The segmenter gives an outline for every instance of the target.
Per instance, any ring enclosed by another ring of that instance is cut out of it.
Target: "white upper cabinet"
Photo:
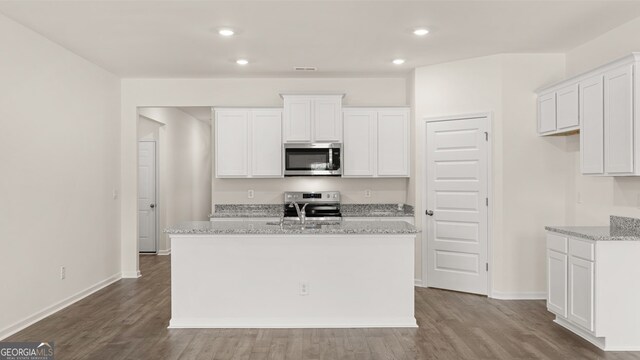
[[[313,102],[313,141],[320,142],[342,142],[342,96],[332,96],[315,99]]]
[[[579,86],[580,96],[580,116],[582,120],[582,124],[580,132],[580,142],[581,170],[583,174],[595,175],[604,173],[604,108],[603,85],[603,79],[602,75],[598,75],[582,81]]]
[[[577,83],[575,83],[557,90],[556,93],[556,126],[558,130],[564,130],[569,128],[576,129],[579,125],[579,87]]]
[[[550,92],[552,93],[545,94],[538,97],[538,132],[542,134],[556,131],[556,96],[555,92]]]
[[[554,85],[539,92],[538,103],[538,131],[542,136],[573,131],[578,123],[580,134],[580,147],[581,171],[583,175],[610,176],[640,176],[640,114],[635,114],[634,109],[640,105],[640,77],[637,73],[637,68],[640,63],[640,52],[632,54],[572,78],[560,84]],[[552,114],[551,105],[555,101],[556,130],[551,130]],[[575,111],[576,98],[578,112]],[[552,101],[552,94],[556,97]]]
[[[375,173],[376,128],[377,112],[373,110],[344,110],[344,117],[343,170],[343,177],[373,177]]]
[[[217,178],[277,177],[282,177],[282,109],[257,109],[235,108],[233,109],[215,109],[215,172]]]
[[[312,138],[311,132],[312,101],[309,97],[288,96],[284,96],[284,136],[285,142],[311,142]]]
[[[284,102],[284,142],[288,143],[303,142],[342,142],[342,94],[338,95],[282,95]]]
[[[250,135],[251,153],[250,160],[252,177],[282,177],[282,112],[279,110],[255,110],[250,113],[251,118],[250,125],[251,131]]]
[[[410,121],[408,108],[348,108],[343,111],[344,126],[343,163],[343,177],[409,177],[409,152],[410,138],[409,133]]]
[[[377,172],[378,176],[409,176],[409,110],[384,110],[378,112],[377,131],[378,135],[377,150]]]
[[[633,156],[634,146],[633,141],[634,137],[633,90],[633,65],[628,65],[606,72],[604,78],[604,124],[605,172],[608,174],[630,174],[634,172]]]
[[[215,112],[215,163],[216,177],[246,177],[249,175],[248,162],[248,139],[249,119],[247,111],[239,110],[220,110]]]

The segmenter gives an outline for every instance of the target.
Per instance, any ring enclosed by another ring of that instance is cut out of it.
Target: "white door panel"
[[[581,121],[580,134],[580,142],[581,170],[582,174],[602,174],[604,171],[604,103],[603,80],[602,74],[582,81],[579,86],[580,100],[580,117]]]
[[[481,294],[487,294],[487,273],[485,264],[487,260],[487,246],[488,214],[486,201],[488,178],[488,148],[485,133],[488,127],[486,118],[470,119],[433,122],[427,124],[426,144],[427,156],[426,162],[427,174],[426,192],[427,196],[427,209],[434,214],[428,217],[427,232],[427,286]]]
[[[139,251],[144,252],[156,252],[156,186],[156,149],[154,141],[140,141],[138,144],[138,235]]]
[[[604,85],[604,132],[605,136],[604,140],[605,150],[605,172],[611,174],[617,174],[632,173],[634,169],[633,148],[633,66],[629,65],[609,72],[605,74]]]
[[[251,111],[251,137],[250,141],[251,145],[251,176],[256,177],[282,177],[282,123],[281,112],[276,110]]]

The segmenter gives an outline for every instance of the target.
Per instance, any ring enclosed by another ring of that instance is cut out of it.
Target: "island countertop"
[[[206,221],[189,221],[167,228],[164,232],[170,234],[192,234],[196,235],[200,234],[204,235],[209,234],[215,235],[234,234],[257,234],[261,235],[282,234],[311,234],[320,235],[343,234],[415,234],[419,231],[412,225],[403,221],[389,221],[383,222],[361,221],[344,221],[325,224],[320,223],[317,228],[303,228],[299,225],[282,225],[263,221],[218,221],[214,222]]]
[[[617,216],[610,216],[610,226],[549,226],[545,227],[546,230],[569,236],[596,241],[640,241],[640,219]]]

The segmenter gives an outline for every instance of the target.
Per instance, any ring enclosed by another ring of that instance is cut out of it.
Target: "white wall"
[[[2,284],[0,292],[0,339],[55,309],[55,305],[95,285],[120,278],[119,200],[112,197],[112,192],[119,187],[120,171],[119,102],[120,82],[116,77],[0,14],[0,125],[0,243]],[[66,280],[60,280],[60,266],[66,266]]]
[[[415,72],[415,108],[414,139],[417,144],[423,143],[424,130],[422,118],[428,117],[485,112],[493,112],[492,148],[493,154],[493,252],[493,289],[497,295],[545,293],[544,272],[544,226],[550,223],[563,222],[565,214],[564,199],[567,160],[564,150],[566,146],[564,138],[539,138],[536,133],[535,122],[536,111],[534,90],[544,84],[562,78],[564,71],[564,56],[555,54],[538,55],[528,54],[517,55],[505,54],[472,59],[419,68]],[[415,190],[416,222],[421,228],[424,217],[421,203],[425,181],[422,177],[424,154],[418,152],[414,166],[415,175],[409,186]]]
[[[582,225],[608,225],[610,215],[617,215],[635,217],[640,217],[640,178],[634,177],[600,177],[584,176],[580,174],[579,145],[579,135],[568,137],[569,145],[568,151],[572,159],[572,173],[573,187],[567,195],[568,213],[569,224]],[[640,17],[574,49],[567,53],[567,76],[578,74],[636,51],[640,51]],[[580,197],[582,203],[577,203]]]
[[[345,92],[344,105],[382,106],[407,105],[406,78],[216,78],[212,79],[123,79],[122,84],[122,112],[121,116],[122,142],[122,231],[121,236],[124,275],[135,276],[138,266],[136,251],[137,226],[136,221],[136,127],[138,107],[205,106],[282,106],[282,100],[278,94],[284,92]],[[364,200],[364,190],[368,188],[373,191],[372,197],[365,200],[375,202],[406,202],[406,180],[370,180],[364,181],[349,179],[317,179],[318,183],[307,185],[311,179],[303,183],[298,179],[276,181],[264,180],[221,180],[215,179],[212,184],[214,202],[247,202],[246,192],[249,188],[255,190],[254,202],[275,202],[284,190],[306,189],[310,186],[323,189],[340,190],[345,194],[345,203]]]
[[[210,202],[211,196],[211,152],[210,123],[198,120],[187,114],[175,108],[140,108],[139,112],[141,116],[138,122],[138,138],[153,129],[153,122],[144,118],[152,119],[158,125],[157,134],[159,153],[159,189],[160,197],[158,202],[159,220],[159,251],[163,252],[170,249],[169,237],[161,231],[168,226],[185,221],[198,220],[207,220],[211,210]]]

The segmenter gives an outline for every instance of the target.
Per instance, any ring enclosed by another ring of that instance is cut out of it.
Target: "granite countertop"
[[[214,213],[210,214],[210,218],[239,218],[280,217],[283,212],[283,204],[216,204]],[[341,210],[343,217],[414,217],[414,210],[413,206],[405,204],[399,211],[397,204],[341,204]]]
[[[596,241],[640,241],[640,219],[615,216],[610,216],[610,226],[548,226],[544,228],[547,230],[569,236]]]
[[[234,234],[258,234],[262,235],[273,234],[316,234],[320,235],[331,234],[414,234],[418,232],[416,228],[408,223],[403,221],[376,222],[368,221],[337,222],[328,224],[322,224],[317,228],[303,228],[299,225],[287,225],[271,224],[265,221],[218,221],[214,222],[208,221],[193,221],[191,222],[185,222],[167,229],[163,232],[170,234],[200,234],[204,235],[211,234],[215,235]]]

